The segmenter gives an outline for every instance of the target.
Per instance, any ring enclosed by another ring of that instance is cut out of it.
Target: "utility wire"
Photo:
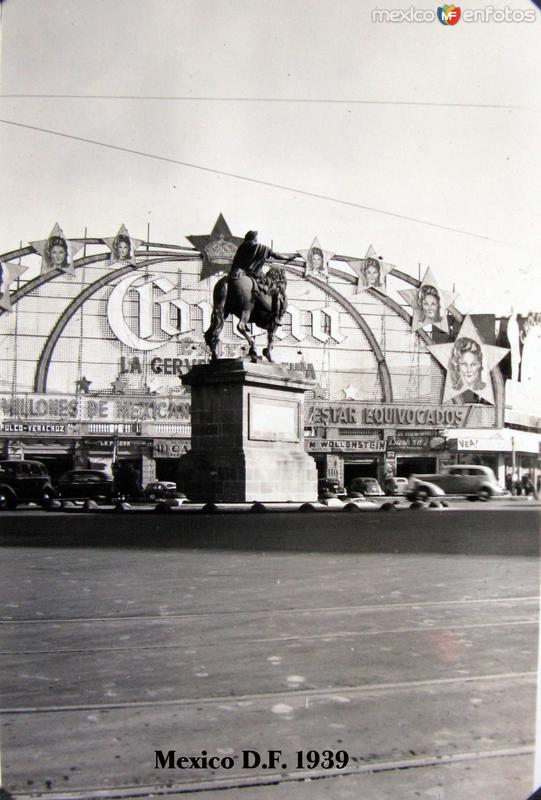
[[[179,160],[104,142],[9,120],[0,119],[0,123],[18,128],[30,130],[109,149],[205,172],[223,176],[300,195],[348,206],[410,222],[424,225],[434,228],[483,240],[514,247],[519,247],[514,243],[497,239],[477,233],[440,224],[411,216],[385,210],[319,193],[309,191],[252,177]]]
[[[290,98],[268,97],[223,97],[201,96],[155,96],[71,94],[12,93],[1,93],[0,98],[11,99],[75,99],[153,101],[179,101],[212,102],[289,103],[351,105],[370,105],[457,108],[471,108],[505,110],[540,110],[535,106],[526,106],[510,104],[433,102],[429,101],[407,101],[385,100],[319,98]]]

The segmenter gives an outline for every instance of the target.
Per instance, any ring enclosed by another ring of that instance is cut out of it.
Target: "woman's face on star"
[[[51,249],[50,253],[51,259],[51,264],[55,267],[59,267],[65,265],[67,262],[67,253],[64,247],[59,244],[55,244]]]
[[[124,241],[119,241],[117,249],[119,258],[123,260],[127,259],[129,255],[129,247],[128,243]]]
[[[368,286],[377,286],[379,283],[379,268],[375,265],[369,264],[366,269],[365,273],[366,281]]]
[[[479,357],[475,354],[471,352],[465,352],[460,358],[458,362],[458,367],[461,378],[465,385],[470,386],[476,383],[481,371],[481,363]]]
[[[425,319],[433,320],[437,317],[438,311],[438,301],[434,295],[425,295],[422,301],[421,305],[422,309]]]

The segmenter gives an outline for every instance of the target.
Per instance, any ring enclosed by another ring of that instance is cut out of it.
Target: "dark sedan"
[[[51,484],[51,479],[46,468],[41,462],[30,460],[0,460],[0,510],[16,508],[18,503],[32,501],[45,504],[57,495]]]
[[[169,481],[153,481],[146,485],[144,492],[145,498],[152,501],[157,500],[164,500],[171,501],[171,504],[181,505],[188,500],[184,493],[178,491],[176,483]]]
[[[59,479],[57,483],[57,488],[62,498],[71,499],[89,499],[105,501],[112,501],[114,492],[112,477],[99,470],[79,469],[64,473]]]
[[[335,496],[343,500],[346,496],[346,491],[343,485],[338,480],[330,478],[322,478],[318,480],[318,497],[324,497]]]

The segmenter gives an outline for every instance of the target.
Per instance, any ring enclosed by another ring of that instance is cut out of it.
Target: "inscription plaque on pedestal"
[[[301,435],[300,402],[274,399],[269,397],[259,396],[249,393],[249,404],[248,408],[249,422],[249,438],[270,441],[299,442]]]

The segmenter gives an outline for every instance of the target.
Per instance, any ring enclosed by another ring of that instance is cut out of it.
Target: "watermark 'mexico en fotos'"
[[[464,9],[458,6],[449,4],[435,8],[419,8],[412,5],[405,9],[377,8],[372,11],[371,20],[376,23],[432,23],[438,21],[445,26],[454,26],[460,21],[467,23],[520,23],[524,22],[532,23],[537,20],[536,10],[531,8],[522,9],[512,8],[507,4],[503,7],[489,6],[481,8],[470,8]]]

